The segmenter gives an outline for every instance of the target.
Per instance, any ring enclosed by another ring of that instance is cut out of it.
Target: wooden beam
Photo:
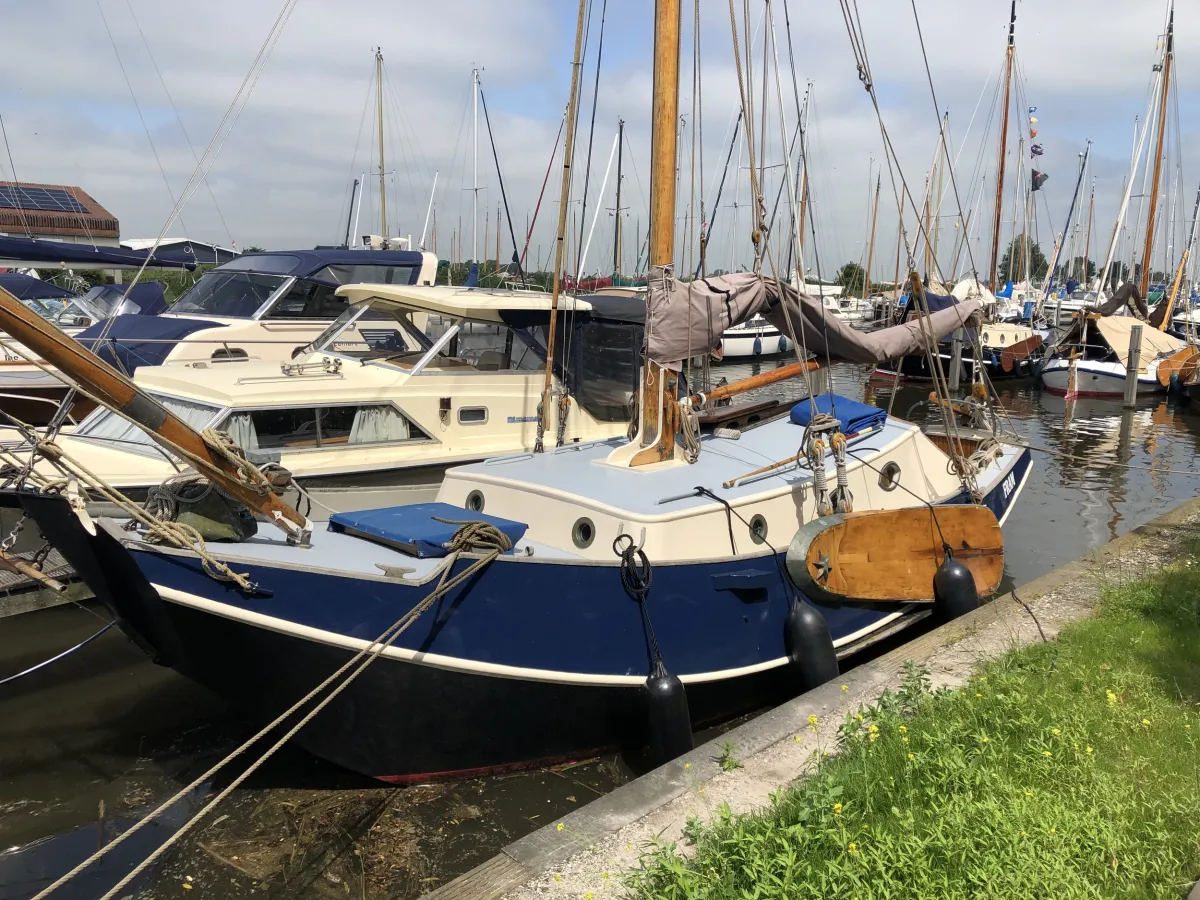
[[[718,387],[704,394],[693,394],[688,399],[691,405],[698,406],[705,400],[713,401],[725,399],[750,390],[772,384],[795,377],[803,373],[816,371],[822,367],[816,360],[783,366],[767,372]]]
[[[307,518],[272,493],[260,494],[241,480],[236,466],[208,445],[202,436],[124,376],[28,308],[7,291],[0,288],[0,328],[78,384],[108,408],[119,411],[138,424],[159,444],[171,451],[184,453],[187,462],[221,489],[290,534],[311,530]]]

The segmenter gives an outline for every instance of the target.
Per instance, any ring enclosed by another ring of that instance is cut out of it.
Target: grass
[[[982,667],[962,689],[930,692],[927,673],[910,666],[900,691],[847,718],[840,730],[838,753],[820,757],[811,775],[775,794],[768,809],[736,816],[723,806],[709,823],[689,822],[687,850],[672,844],[650,844],[626,885],[636,898],[789,898],[1009,898],[1184,897],[1200,873],[1200,567],[1188,561],[1150,577],[1104,589],[1096,616],[1064,630],[1057,641],[1008,653]]]

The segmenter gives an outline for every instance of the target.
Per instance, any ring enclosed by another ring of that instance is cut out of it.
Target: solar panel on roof
[[[87,213],[88,209],[69,192],[63,189],[5,185],[0,185],[0,208],[60,212]]]

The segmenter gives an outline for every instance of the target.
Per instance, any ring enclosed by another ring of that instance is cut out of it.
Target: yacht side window
[[[332,286],[297,280],[284,296],[280,297],[265,314],[264,319],[335,319],[347,309],[347,300],[335,294],[336,287]]]
[[[424,436],[400,411],[390,404],[368,404],[359,406],[303,407],[238,411],[231,414],[220,427],[229,434],[233,441],[247,451],[266,450],[293,451],[406,441]]]

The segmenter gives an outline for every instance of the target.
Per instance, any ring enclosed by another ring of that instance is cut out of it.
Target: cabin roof
[[[390,389],[404,372],[377,366],[361,366],[356,362],[344,364],[336,374],[308,370],[303,374],[284,375],[278,362],[239,362],[209,364],[201,372],[189,365],[144,366],[135,371],[134,380],[139,388],[223,407],[256,408],[260,407],[332,405],[375,400],[391,395]]]
[[[1124,366],[1128,365],[1130,333],[1134,325],[1143,324],[1141,341],[1140,360],[1141,367],[1144,371],[1147,362],[1155,358],[1172,353],[1182,348],[1185,342],[1169,334],[1159,331],[1155,328],[1131,316],[1108,316],[1095,320],[1095,324],[1101,334]]]
[[[351,304],[377,299],[415,310],[484,322],[504,323],[504,313],[521,312],[549,312],[551,308],[552,294],[539,292],[498,290],[444,286],[423,286],[372,284],[356,284],[339,287],[337,295],[347,297]],[[591,311],[593,307],[589,302],[560,294],[558,305],[561,311]]]

